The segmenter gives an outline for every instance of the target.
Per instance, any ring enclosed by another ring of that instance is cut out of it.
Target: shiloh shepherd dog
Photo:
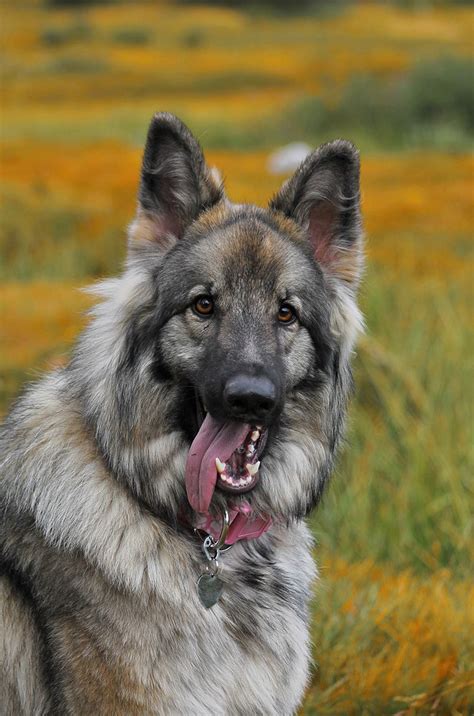
[[[352,388],[350,357],[362,319],[355,300],[362,262],[358,153],[349,142],[338,140],[315,149],[265,208],[229,203],[217,173],[208,169],[198,142],[180,120],[169,114],[157,114],[150,124],[142,166],[137,216],[130,228],[128,257],[121,277],[103,282],[96,291],[102,299],[74,350],[71,362],[26,390],[5,422],[0,440],[1,558],[0,710],[2,714],[185,715],[286,715],[294,713],[303,697],[309,666],[308,604],[315,571],[311,554],[311,538],[303,519],[319,502],[342,435],[346,404]]]

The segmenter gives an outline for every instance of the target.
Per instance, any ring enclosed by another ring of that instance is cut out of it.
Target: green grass
[[[89,40],[93,35],[93,31],[90,25],[79,19],[76,20],[65,26],[48,26],[41,30],[40,37],[41,42],[46,46],[54,48],[73,43],[77,43]]]
[[[348,136],[361,146],[366,146],[368,141],[374,146],[396,149],[427,147],[438,149],[458,149],[472,144],[474,124],[474,66],[472,60],[462,57],[446,56],[419,62],[409,72],[382,79],[366,74],[354,75],[344,87],[336,102],[331,104],[332,87],[327,89],[327,96],[307,96],[297,101],[294,106],[289,108],[281,123],[280,131],[285,132],[291,127],[301,136],[312,142],[320,141],[333,136]]]
[[[361,342],[355,364],[357,388],[351,412],[347,445],[323,505],[312,518],[313,527],[323,547],[344,555],[351,562],[367,557],[388,562],[400,568],[411,567],[420,572],[429,572],[436,565],[447,566],[460,576],[468,576],[474,557],[474,492],[472,478],[474,467],[472,406],[471,401],[473,341],[469,329],[469,291],[466,284],[453,282],[448,289],[441,280],[416,280],[412,277],[395,277],[371,270],[366,280],[363,299],[367,322],[367,334]]]
[[[105,230],[99,240],[78,241],[78,234],[89,220],[93,219],[98,211],[89,206],[82,207],[57,198],[51,199],[50,193],[38,187],[35,194],[25,196],[16,190],[2,187],[1,195],[5,206],[0,216],[1,255],[0,260],[0,281],[16,279],[23,281],[34,279],[57,280],[83,279],[87,277],[104,275],[118,270],[125,251],[125,230],[117,227]],[[103,216],[103,209],[98,213]]]
[[[473,146],[474,114],[474,66],[471,59],[449,55],[419,62],[409,72],[382,79],[366,74],[354,75],[338,92],[330,84],[318,95],[305,95],[288,105],[284,111],[270,114],[263,109],[258,116],[238,123],[206,111],[191,114],[180,98],[187,94],[221,93],[223,97],[236,91],[291,87],[288,80],[267,72],[220,71],[217,67],[215,72],[197,78],[183,74],[148,76],[126,74],[130,85],[127,91],[128,103],[117,102],[94,113],[95,104],[117,96],[124,80],[120,74],[111,75],[105,87],[90,82],[85,91],[84,101],[89,103],[90,113],[72,119],[65,124],[61,111],[55,117],[54,102],[74,95],[74,86],[55,85],[54,80],[65,74],[80,75],[102,75],[110,68],[103,58],[72,54],[66,51],[45,64],[31,67],[18,78],[18,86],[30,87],[34,75],[36,100],[53,102],[52,110],[36,117],[34,124],[26,117],[4,127],[3,134],[5,139],[27,136],[32,139],[46,140],[51,138],[74,142],[113,138],[141,144],[151,112],[160,108],[156,98],[164,94],[167,98],[167,108],[187,121],[209,149],[219,148],[244,150],[273,147],[296,138],[315,144],[340,136],[351,139],[364,151],[429,149],[460,151]],[[201,44],[202,36],[193,31],[181,39],[184,44]],[[141,33],[144,28],[129,28],[131,42],[135,32]],[[43,75],[51,79],[42,86],[38,79]],[[68,34],[76,32],[72,26],[59,32]],[[140,98],[140,105],[130,106],[133,98]]]

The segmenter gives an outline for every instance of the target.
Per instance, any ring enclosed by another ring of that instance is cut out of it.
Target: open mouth
[[[244,493],[250,491],[258,481],[260,462],[258,459],[262,452],[266,438],[266,433],[261,426],[250,426],[250,429],[245,438],[242,444],[237,447],[226,462],[222,462],[220,458],[216,458],[217,480],[216,486],[226,492],[237,493]]]
[[[259,478],[260,457],[264,449],[268,432],[260,426],[230,420],[226,421],[218,420],[208,413],[205,418],[191,446],[187,460],[185,478],[188,499],[192,507],[198,512],[207,512],[215,489],[218,488],[226,493],[239,494],[248,492],[254,488]]]

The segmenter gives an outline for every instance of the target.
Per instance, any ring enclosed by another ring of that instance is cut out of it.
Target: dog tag
[[[197,583],[199,598],[204,607],[208,609],[214,606],[222,595],[224,584],[220,578],[215,574],[204,573],[199,578]]]

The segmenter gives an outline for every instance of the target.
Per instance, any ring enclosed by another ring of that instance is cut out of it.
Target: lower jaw
[[[259,477],[257,474],[248,485],[242,486],[235,486],[225,482],[219,477],[215,486],[222,492],[229,494],[235,495],[244,494],[250,492],[256,485],[258,483]]]

